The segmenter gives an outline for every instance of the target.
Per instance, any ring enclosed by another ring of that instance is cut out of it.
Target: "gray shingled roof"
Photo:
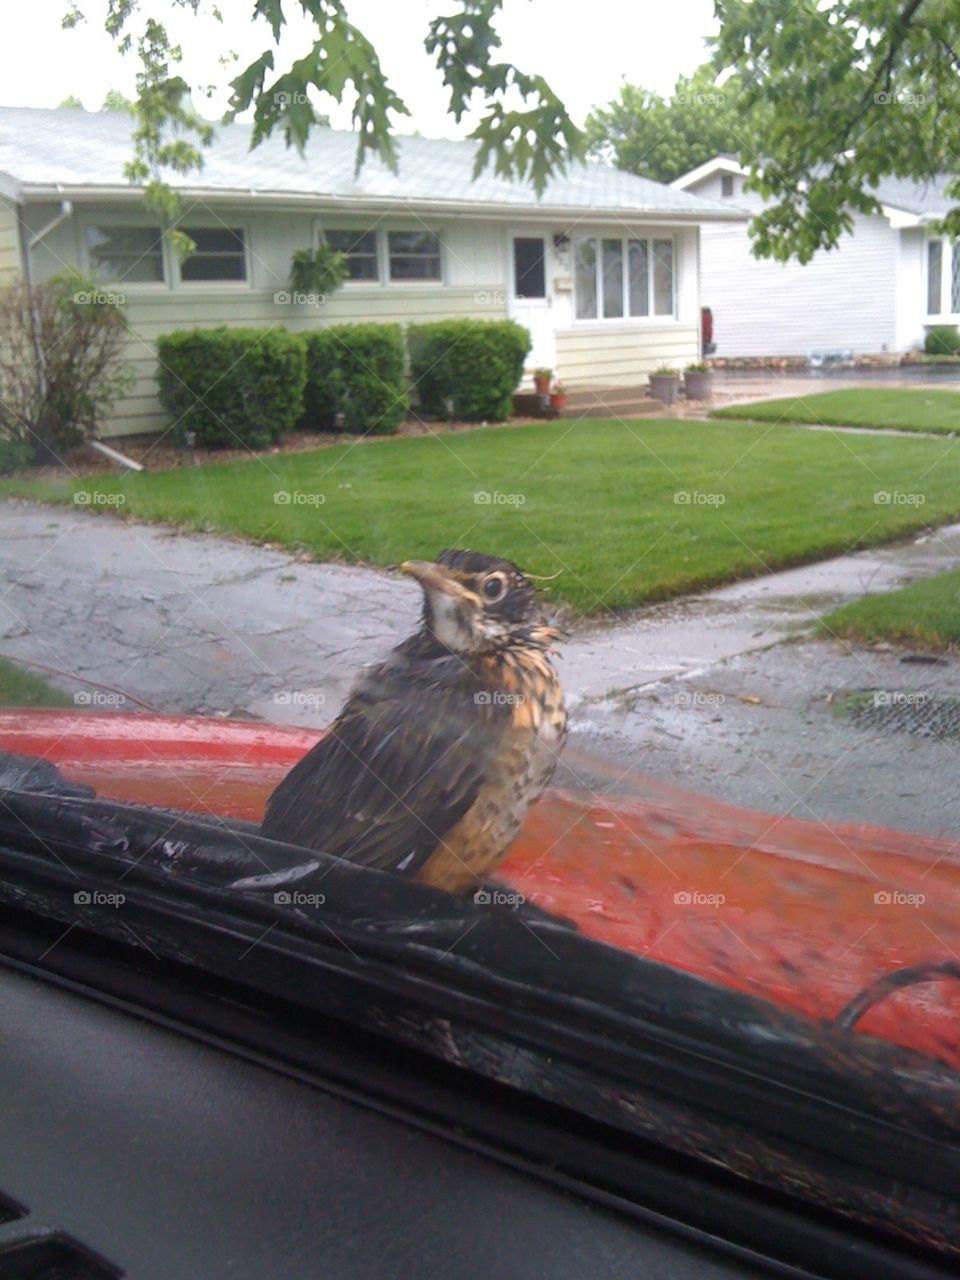
[[[950,181],[955,181],[955,177],[942,175],[936,179],[926,182],[920,182],[908,179],[892,178],[883,179],[875,189],[876,196],[883,203],[908,213],[933,218],[942,216],[957,205],[958,201],[945,195],[945,189]]]
[[[475,151],[473,142],[409,137],[399,138],[400,166],[396,175],[376,159],[368,158],[358,176],[354,173],[357,138],[350,132],[316,128],[303,158],[280,137],[269,139],[250,153],[250,125],[218,126],[216,142],[206,151],[203,172],[169,180],[183,190],[347,198],[385,199],[411,203],[444,201],[461,205],[499,205],[531,210],[571,209],[667,215],[690,221],[731,216],[728,207],[595,162],[575,166],[550,183],[540,202],[530,186],[496,176],[490,168],[471,182]],[[132,154],[130,117],[124,113],[0,107],[0,176],[7,176],[6,188],[19,197],[60,185],[65,193],[128,186],[122,170]]]
[[[935,179],[920,181],[904,178],[890,177],[882,179],[872,190],[880,202],[901,211],[929,220],[940,218],[960,203],[957,199],[947,196],[946,188],[949,183],[956,180],[956,175],[941,174]],[[717,153],[707,164],[712,165],[721,160],[728,160],[740,163],[738,156],[732,153]],[[705,166],[700,165],[678,178],[678,183]],[[815,171],[827,173],[827,167],[823,166]]]

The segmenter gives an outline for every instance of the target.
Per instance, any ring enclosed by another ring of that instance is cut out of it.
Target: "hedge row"
[[[409,326],[406,349],[400,325],[372,324],[334,326],[298,335],[283,329],[255,330],[222,328],[176,332],[158,339],[160,401],[175,421],[181,439],[189,432],[204,446],[269,446],[294,428],[388,434],[396,431],[408,410],[406,367],[408,353],[414,394],[422,411],[430,416],[476,421],[501,421],[510,416],[512,395],[521,378],[531,339],[525,329],[511,321],[460,321]]]
[[[307,427],[320,430],[343,429],[353,432],[393,433],[407,414],[404,375],[404,350],[402,330],[399,325],[357,324],[337,326],[314,331],[304,336],[307,365],[307,381],[304,402],[304,422]]]
[[[158,377],[160,403],[173,418],[180,439],[194,431],[197,443],[210,447],[266,447],[294,428],[301,416],[306,378],[306,355],[303,343],[282,329],[264,330],[219,328],[175,332],[158,339]]]

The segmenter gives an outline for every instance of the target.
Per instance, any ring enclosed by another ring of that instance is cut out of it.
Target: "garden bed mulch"
[[[260,450],[247,447],[209,449],[198,447],[191,451],[163,438],[106,439],[105,443],[152,472],[281,454],[294,454],[353,443],[366,444],[399,438],[443,435],[479,429],[484,426],[519,427],[542,424],[542,419],[516,416],[507,422],[492,424],[469,422],[429,422],[411,417],[391,435],[296,431],[287,436],[279,443]],[[64,455],[64,464],[75,476],[90,476],[114,473],[123,468],[87,446],[80,446]],[[41,479],[62,476],[64,467],[44,465],[17,472],[18,477]]]

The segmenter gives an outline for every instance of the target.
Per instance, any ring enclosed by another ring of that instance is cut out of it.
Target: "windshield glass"
[[[836,251],[789,239],[764,252],[790,193],[761,188],[738,138],[644,165],[625,140],[647,111],[710,108],[747,89],[704,67],[658,103],[598,81],[587,133],[537,114],[530,156],[461,123],[457,101],[403,118],[384,86],[361,80],[355,110],[295,76],[264,89],[264,67],[206,110],[176,94],[156,119],[129,74],[104,102],[22,100],[0,109],[0,744],[5,811],[0,879],[9,898],[41,862],[76,879],[63,921],[148,946],[125,907],[159,892],[175,919],[180,874],[193,920],[221,910],[295,932],[455,988],[497,979],[493,1001],[516,1014],[519,981],[544,1027],[560,994],[607,1028],[629,1025],[618,1070],[642,1073],[639,1027],[661,1046],[861,1114],[938,1149],[914,1229],[933,1240],[941,1170],[954,1168],[960,1060],[960,703],[956,651],[960,630],[958,249],[937,221],[953,206],[941,185],[892,177],[872,204],[850,196]],[[747,1177],[754,1166],[728,1135],[706,1153]],[[160,3],[171,33],[213,20]],[[24,55],[43,38],[29,23],[18,37]],[[103,67],[127,66],[107,41]],[[666,1111],[652,1128],[670,1143]]]

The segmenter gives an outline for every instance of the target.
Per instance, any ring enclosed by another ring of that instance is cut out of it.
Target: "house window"
[[[134,283],[163,283],[164,269],[162,235],[160,228],[124,225],[96,225],[87,227],[85,231],[86,246],[91,268],[97,273],[112,281]]]
[[[377,236],[375,231],[339,230],[329,230],[324,233],[325,239],[330,248],[344,255],[348,271],[347,279],[362,281],[379,281],[379,274]]]
[[[960,314],[960,254],[957,250],[956,245],[950,245],[951,266],[950,279],[950,315]]]
[[[673,243],[669,240],[653,240],[653,295],[654,303],[653,310],[655,315],[672,315],[674,311],[674,284]]]
[[[434,233],[420,231],[390,231],[388,235],[389,263],[390,279],[396,281],[416,280],[441,281],[440,240]]]
[[[721,197],[731,197],[734,193],[734,184],[733,175],[728,173],[721,174]]]
[[[619,318],[624,315],[623,241],[619,239],[603,239],[602,247],[603,314],[605,318]]]
[[[539,299],[546,298],[545,263],[544,242],[542,238],[514,238],[514,293],[516,298]]]
[[[938,239],[928,241],[927,309],[929,315],[940,315],[942,308],[943,242]]]
[[[183,282],[212,282],[245,281],[247,277],[245,239],[243,229],[218,228],[183,228],[195,244],[197,249],[180,264],[180,277]]]
[[[645,316],[649,314],[650,274],[649,269],[649,247],[647,241],[631,239],[628,244],[629,312],[631,316]]]
[[[575,264],[576,318],[581,319],[597,318],[597,250],[596,241],[592,239],[585,239],[576,241]]]
[[[577,319],[613,319],[655,316],[673,317],[675,308],[675,274],[673,241],[668,239],[605,238],[599,241],[593,238],[584,238],[575,243],[575,314]]]

